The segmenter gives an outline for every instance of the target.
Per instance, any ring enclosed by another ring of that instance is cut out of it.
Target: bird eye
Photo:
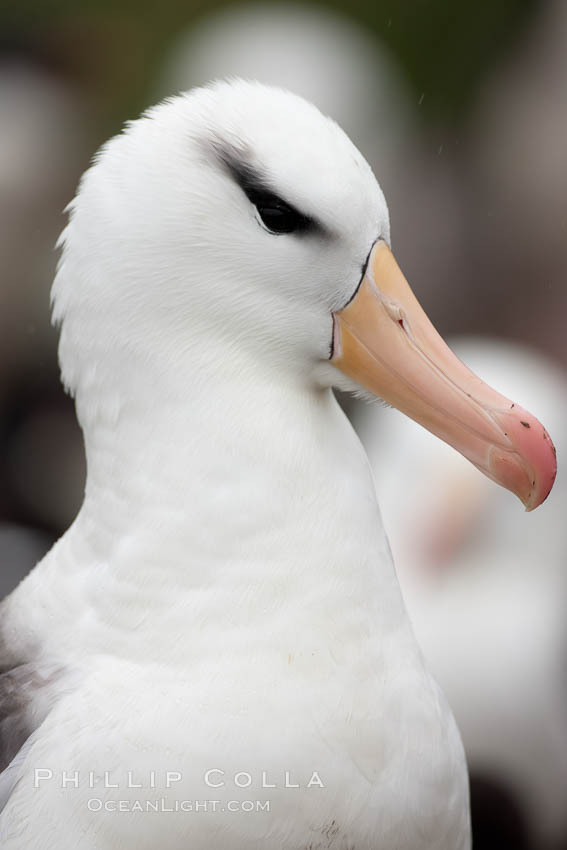
[[[218,151],[221,161],[227,169],[230,175],[245,194],[249,201],[256,209],[261,222],[270,233],[277,235],[311,231],[321,229],[316,220],[303,214],[272,191],[262,175],[257,172],[235,152],[227,149],[221,144]]]
[[[278,234],[287,234],[299,231],[303,231],[307,229],[310,221],[304,216],[281,200],[273,198],[262,201],[257,201],[255,205],[259,215],[264,225],[271,233]]]

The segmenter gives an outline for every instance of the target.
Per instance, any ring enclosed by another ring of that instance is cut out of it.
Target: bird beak
[[[334,313],[332,363],[355,382],[392,405],[452,446],[490,478],[515,493],[529,511],[541,504],[550,492],[556,473],[555,449],[546,431],[535,417],[491,388],[464,366],[443,341],[423,311],[385,242],[379,239],[372,248],[364,275],[354,296],[344,308]]]

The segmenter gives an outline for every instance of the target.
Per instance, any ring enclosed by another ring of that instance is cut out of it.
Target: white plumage
[[[78,850],[186,850],[324,850],[467,850],[469,838],[466,772],[460,739],[445,701],[424,667],[405,614],[379,514],[367,459],[329,388],[357,389],[329,363],[334,313],[351,299],[373,241],[389,239],[387,206],[367,164],[338,127],[301,99],[279,90],[236,81],[201,89],[159,105],[106,145],[81,183],[62,242],[63,253],[54,289],[54,316],[61,325],[60,356],[64,383],[74,393],[89,466],[84,505],[72,527],[2,607],[5,717],[4,755],[30,735],[3,779],[6,805],[0,820],[3,850],[74,848]],[[225,164],[235,153],[314,224],[310,232],[288,238],[270,233]],[[134,801],[221,801],[221,808],[200,813],[135,811]],[[229,801],[270,800],[270,812],[228,811]],[[244,788],[234,778],[242,771],[252,779]],[[213,774],[222,787],[206,785],[204,776]],[[181,776],[168,788],[168,771]]]

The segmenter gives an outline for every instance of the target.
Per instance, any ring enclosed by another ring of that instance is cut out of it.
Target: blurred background
[[[203,3],[198,0],[34,0],[2,0],[0,7],[0,597],[10,591],[70,523],[80,504],[85,472],[81,440],[72,405],[59,386],[55,333],[49,323],[49,291],[56,261],[54,243],[64,224],[63,210],[98,145],[155,100],[214,78],[236,75],[284,85],[311,99],[344,127],[372,165],[389,201],[395,255],[435,325],[488,381],[542,418],[560,450],[567,430],[567,285],[567,3],[563,0],[337,0],[333,3]],[[470,761],[475,849],[554,850],[567,847],[567,637],[565,625],[567,530],[562,474],[546,506],[526,518],[510,495],[488,486],[393,411],[350,404],[347,409],[369,452],[385,521],[416,634],[457,715]]]

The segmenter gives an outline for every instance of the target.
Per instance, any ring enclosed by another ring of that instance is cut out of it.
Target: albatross
[[[406,615],[381,521],[368,460],[331,389],[381,396],[455,447],[490,477],[517,494],[530,511],[544,500],[555,478],[554,446],[539,421],[471,374],[446,347],[421,309],[391,253],[387,204],[368,164],[340,128],[313,106],[289,92],[246,81],[228,81],[193,90],[153,107],[105,145],[83,177],[60,241],[62,252],[53,290],[53,316],[60,329],[59,355],[64,385],[73,394],[85,442],[88,472],[83,505],[73,525],[1,606],[1,836],[3,850],[187,850],[467,850],[470,845],[467,776],[462,744],[448,705],[424,664]]]

